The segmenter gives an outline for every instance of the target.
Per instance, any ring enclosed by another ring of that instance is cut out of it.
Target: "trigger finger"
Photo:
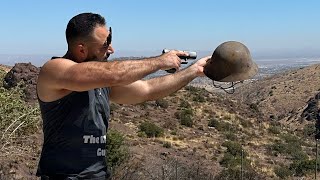
[[[178,56],[189,56],[189,54],[187,52],[183,51],[177,51],[176,54]]]

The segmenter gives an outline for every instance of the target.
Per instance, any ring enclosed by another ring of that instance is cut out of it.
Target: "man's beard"
[[[100,59],[95,55],[92,56],[85,59],[84,62],[99,61],[99,62],[106,61],[107,61],[107,60],[110,55],[111,54],[107,54],[106,56]]]

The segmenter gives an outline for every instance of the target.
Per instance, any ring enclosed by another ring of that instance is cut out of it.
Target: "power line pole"
[[[315,167],[315,180],[317,179],[317,166],[318,152],[318,141],[316,138],[316,154]]]
[[[241,151],[241,180],[243,180],[243,157],[244,153],[243,152],[243,148]]]

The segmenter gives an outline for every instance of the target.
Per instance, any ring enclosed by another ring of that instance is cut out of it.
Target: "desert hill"
[[[267,120],[275,120],[294,124],[294,126],[299,126],[300,122],[306,120],[315,120],[318,108],[318,103],[320,88],[320,64],[313,65],[303,68],[295,69],[282,73],[274,75],[259,81],[252,83],[248,86],[244,86],[238,89],[234,97],[235,98],[248,105],[252,108],[262,113],[264,118]]]
[[[312,179],[315,162],[315,149],[314,134],[316,117],[313,112],[318,109],[313,98],[317,95],[320,85],[318,85],[318,64],[305,68],[295,70],[243,85],[232,95],[210,92],[202,88],[188,86],[165,98],[134,105],[111,104],[110,133],[120,134],[111,137],[115,139],[124,138],[124,143],[119,150],[110,152],[113,156],[108,158],[114,162],[114,179],[241,179],[241,175],[245,179],[298,179],[302,177],[306,179]],[[36,106],[29,103],[23,104],[21,98],[25,101],[24,86],[18,88],[12,87],[8,89],[1,87],[0,92],[2,94],[0,134],[2,147],[0,151],[0,179],[36,179],[34,176],[42,142],[41,121]],[[27,107],[15,113],[16,104],[11,103],[13,97],[19,104]],[[31,121],[19,117],[24,115],[29,117],[30,108],[35,108]],[[1,79],[6,79],[7,71],[2,71]],[[11,77],[20,77],[22,76],[11,72]],[[32,82],[25,78],[21,78],[25,83]],[[114,141],[110,141],[115,146],[121,146]],[[9,108],[5,104],[12,104]],[[26,72],[38,72],[36,71],[22,71]],[[125,157],[122,161],[116,161]]]

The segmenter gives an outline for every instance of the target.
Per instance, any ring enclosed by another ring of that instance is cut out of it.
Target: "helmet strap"
[[[217,88],[221,89],[227,93],[229,94],[233,94],[235,91],[235,85],[241,83],[243,83],[243,81],[231,82],[231,85],[225,87],[221,85],[215,83],[215,81],[213,81],[213,84],[215,88]]]

